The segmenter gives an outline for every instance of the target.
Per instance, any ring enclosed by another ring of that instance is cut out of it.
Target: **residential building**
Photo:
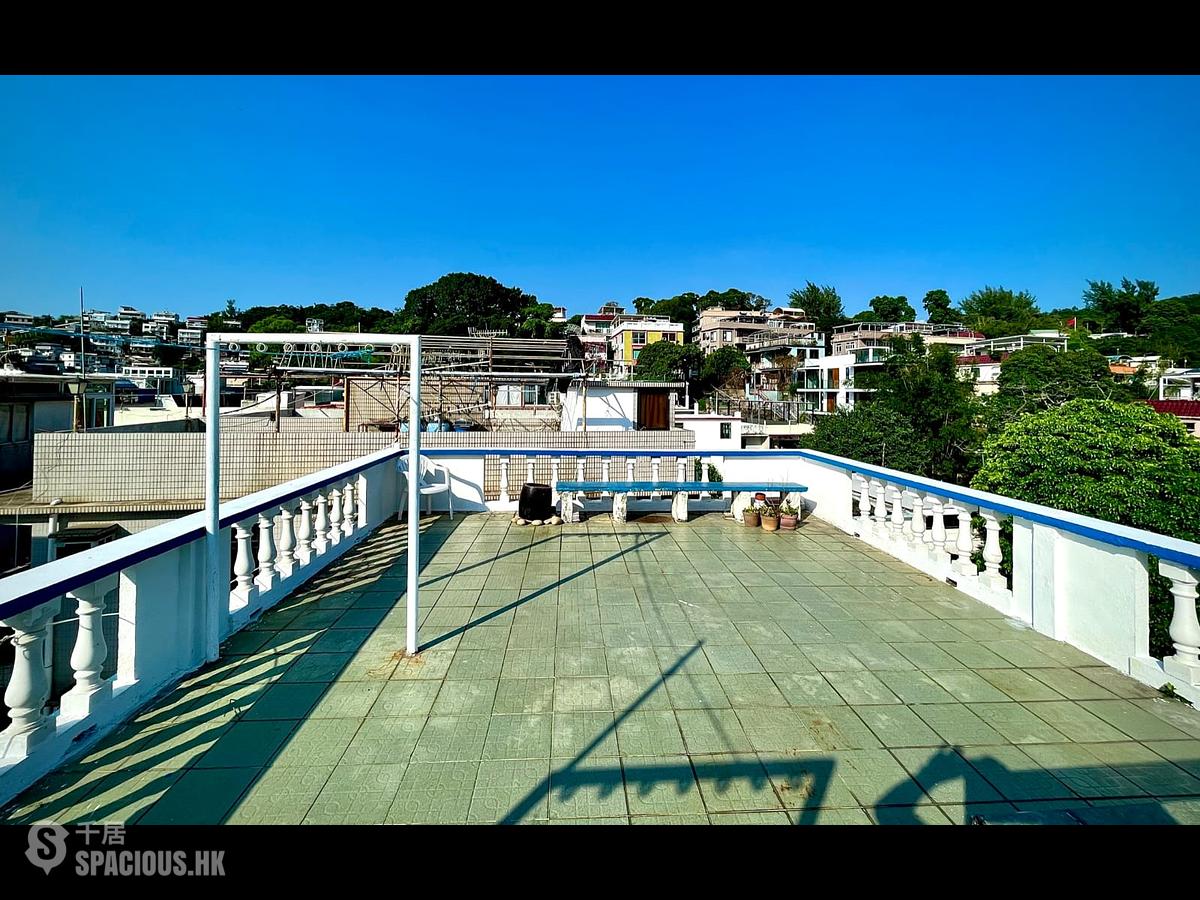
[[[684,326],[664,316],[636,315],[622,315],[615,318],[608,334],[608,341],[613,373],[619,377],[627,377],[633,373],[640,353],[646,347],[661,341],[667,341],[682,344],[684,340]]]
[[[721,307],[711,307],[700,311],[694,340],[704,351],[706,355],[724,346],[743,347],[750,336],[769,328],[784,328],[794,331],[815,332],[816,324],[807,321],[802,310],[783,308],[778,308],[767,311],[739,310],[727,310]]]
[[[28,327],[32,326],[34,316],[12,311],[0,314],[0,320],[9,325],[23,327]]]
[[[202,346],[204,343],[204,336],[206,332],[206,327],[187,327],[178,329],[176,340],[179,344],[191,346]]]
[[[683,382],[626,381],[618,382],[584,382],[580,378],[570,384],[562,400],[560,427],[561,431],[663,431],[675,428],[677,407],[687,404],[687,385]]]
[[[984,355],[1000,358],[1009,354],[1031,346],[1044,345],[1059,351],[1067,350],[1069,336],[1054,329],[1033,330],[1028,334],[970,341],[963,347],[963,356],[980,356]]]
[[[833,355],[853,354],[857,365],[871,365],[880,363],[889,355],[891,342],[898,337],[920,336],[926,344],[943,344],[960,350],[983,338],[982,334],[973,331],[960,324],[933,324],[926,322],[854,322],[834,327],[831,337],[831,351]]]
[[[818,372],[820,367],[813,365],[825,356],[824,336],[808,328],[770,327],[745,336],[743,347],[751,367],[746,386],[748,396],[771,400],[787,400],[800,385],[807,385],[809,380],[802,375],[806,371]],[[806,399],[808,389],[804,387]]]
[[[1158,381],[1158,394],[1160,400],[1169,399],[1200,400],[1200,368],[1171,368],[1162,373]]]
[[[1165,399],[1145,401],[1158,412],[1176,416],[1193,437],[1200,437],[1200,399]]]

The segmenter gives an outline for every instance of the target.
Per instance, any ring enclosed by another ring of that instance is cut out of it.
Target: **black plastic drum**
[[[549,485],[537,483],[525,483],[522,488],[519,499],[518,517],[528,520],[542,520],[549,519],[553,514],[552,491]]]

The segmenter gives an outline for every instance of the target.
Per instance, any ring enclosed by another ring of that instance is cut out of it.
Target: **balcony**
[[[195,515],[3,580],[0,615],[16,632],[17,665],[4,697],[13,722],[3,734],[3,819],[156,823],[613,822],[648,823],[961,823],[973,819],[1091,822],[1200,822],[1200,714],[1155,690],[1165,682],[1196,697],[1195,545],[808,451],[743,452],[705,458],[729,481],[763,477],[808,483],[805,522],[796,534],[766,533],[722,517],[719,497],[696,497],[686,525],[637,518],[614,526],[601,496],[587,501],[592,517],[577,526],[519,528],[509,523],[516,485],[525,480],[687,468],[695,451],[431,449],[453,474],[457,517],[425,516],[417,556],[421,588],[419,656],[405,654],[408,533],[396,519],[401,448],[395,447],[220,506],[228,600],[211,622],[203,574],[203,524]],[[42,653],[58,608],[77,610],[79,629],[70,660],[76,683],[48,713]],[[1176,656],[1156,661],[1148,653],[1148,553],[1174,585]],[[97,624],[108,610],[119,614],[115,675],[100,678],[109,649]],[[1013,519],[1012,582],[1001,574],[1000,526]],[[221,642],[219,658],[206,663],[213,626]]]

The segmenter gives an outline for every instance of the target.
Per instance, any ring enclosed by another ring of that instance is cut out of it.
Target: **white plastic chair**
[[[446,492],[450,517],[453,521],[453,492],[451,488],[451,477],[447,467],[436,463],[427,456],[419,455],[420,481],[418,490],[420,495],[426,497],[426,515],[430,514],[432,506],[432,495]],[[405,483],[400,500],[398,515],[398,520],[403,521],[408,499],[408,489]],[[398,459],[397,470],[408,477],[408,466],[409,456]]]

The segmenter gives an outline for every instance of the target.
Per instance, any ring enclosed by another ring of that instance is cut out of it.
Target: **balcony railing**
[[[1200,701],[1200,622],[1195,614],[1200,545],[813,451],[733,451],[713,456],[692,450],[493,448],[427,448],[450,471],[455,511],[513,511],[522,480],[572,478],[708,479],[711,464],[725,481],[803,482],[805,511],[1054,639],[1065,641],[1155,688],[1171,681],[1182,696]],[[395,464],[405,449],[395,446],[219,506],[223,568],[230,580],[218,610],[205,602],[205,514],[196,514],[0,580],[0,622],[14,630],[15,663],[3,697],[11,722],[0,735],[0,802],[63,762],[80,754],[174,682],[207,661],[210,616],[222,641],[312,577],[397,511],[401,482]],[[1170,583],[1175,605],[1170,631],[1176,652],[1159,661],[1149,651],[1149,557]],[[74,683],[51,712],[48,650],[62,605],[77,614],[79,627],[70,659]],[[101,678],[108,651],[100,621],[112,613],[119,616],[115,675]],[[1011,519],[1011,577],[1003,574],[1002,527]],[[719,482],[692,507],[723,508]],[[585,510],[605,510],[612,497],[597,495],[585,501]],[[668,504],[666,496],[640,502]]]

